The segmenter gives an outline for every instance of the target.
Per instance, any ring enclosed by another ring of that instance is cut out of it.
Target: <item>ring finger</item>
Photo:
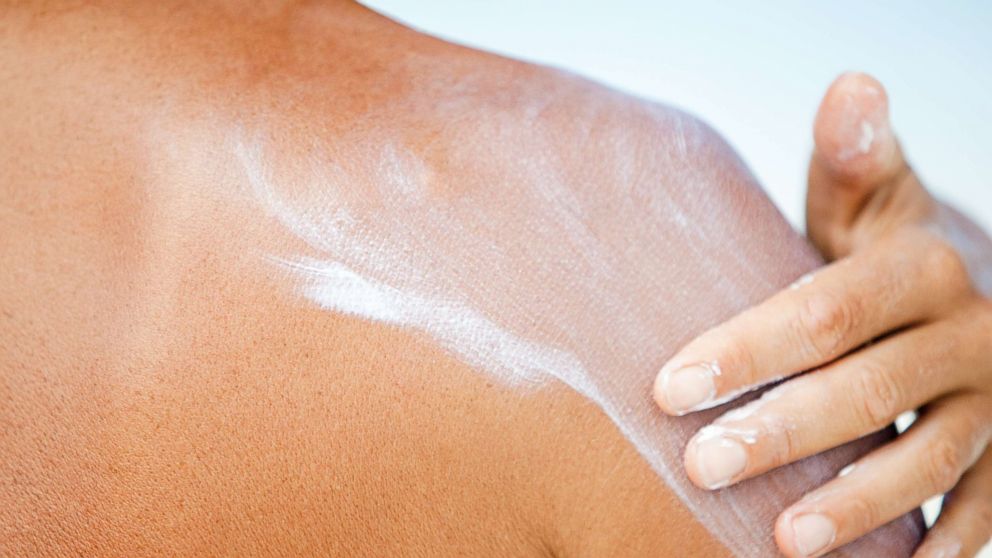
[[[927,498],[950,490],[979,457],[989,442],[989,414],[982,396],[975,394],[951,396],[936,403],[905,433],[888,445],[866,456],[844,474],[812,492],[781,514],[776,522],[776,539],[781,549],[789,556],[818,556],[854,540],[918,506]]]
[[[914,558],[941,558],[974,556],[983,545],[987,544],[992,536],[992,451],[987,449],[979,461],[967,472],[951,494],[946,497],[936,523],[930,528],[923,543],[914,554]]]

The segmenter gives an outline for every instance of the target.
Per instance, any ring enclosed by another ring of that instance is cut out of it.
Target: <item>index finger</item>
[[[713,328],[691,342],[663,366],[656,379],[654,393],[656,402],[667,414],[680,415],[720,405],[747,391],[828,362],[882,334],[938,313],[949,298],[958,296],[970,288],[967,273],[959,256],[950,246],[923,230],[914,230],[879,242],[851,256],[825,267],[762,303]]]

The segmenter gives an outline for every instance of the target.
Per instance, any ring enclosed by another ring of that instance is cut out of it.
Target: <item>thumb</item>
[[[921,220],[934,210],[935,203],[907,164],[900,147],[891,129],[887,94],[881,84],[871,76],[860,73],[846,73],[837,78],[827,91],[818,111],[814,126],[815,149],[809,167],[807,202],[807,231],[812,241],[828,259],[837,259],[904,224]]]

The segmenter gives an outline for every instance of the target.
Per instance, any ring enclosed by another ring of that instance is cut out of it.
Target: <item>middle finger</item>
[[[901,413],[968,384],[970,377],[985,366],[982,345],[962,336],[955,319],[918,327],[883,340],[828,366],[782,384],[751,403],[727,413],[697,433],[687,445],[685,456],[686,469],[691,480],[700,487],[713,489],[725,486],[837,446],[885,427]]]

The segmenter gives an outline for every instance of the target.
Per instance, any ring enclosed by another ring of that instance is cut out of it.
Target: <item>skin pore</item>
[[[69,10],[5,8],[1,51],[0,228],[0,449],[0,554],[295,554],[763,556],[773,552],[772,521],[778,512],[889,435],[879,434],[714,494],[692,487],[680,466],[684,444],[717,411],[676,419],[660,416],[651,399],[651,380],[664,359],[700,331],[776,291],[818,264],[810,249],[787,226],[728,147],[708,128],[682,113],[621,95],[568,75],[464,49],[420,35],[350,3],[243,5],[180,3],[163,6],[120,3]],[[908,515],[836,555],[906,556],[919,537],[919,517]]]

